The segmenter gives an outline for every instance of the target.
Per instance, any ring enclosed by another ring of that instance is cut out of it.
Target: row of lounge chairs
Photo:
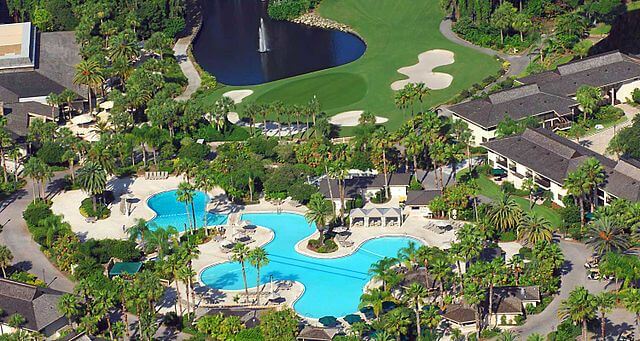
[[[155,171],[153,172],[145,172],[145,179],[150,180],[164,180],[168,178],[169,177],[169,173],[165,171]]]

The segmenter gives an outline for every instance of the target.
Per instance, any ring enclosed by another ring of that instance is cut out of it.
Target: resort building
[[[429,206],[432,200],[437,197],[441,195],[441,190],[409,190],[407,193],[407,198],[404,203],[405,207],[404,214],[409,215],[428,217],[430,218],[434,215]]]
[[[507,287],[495,287],[493,290],[493,303],[491,319],[492,324],[508,325],[517,323],[517,317],[525,315],[527,306],[531,306],[535,307],[541,300],[539,287],[535,286],[511,286]]]
[[[461,304],[451,304],[447,306],[442,318],[447,321],[456,327],[459,328],[471,327],[475,326],[475,312],[473,308],[468,306],[465,306]]]
[[[345,201],[352,200],[360,196],[363,200],[372,198],[385,189],[385,178],[384,174],[377,174],[373,175],[356,175],[344,179],[344,193]],[[402,201],[406,199],[408,189],[411,179],[411,174],[407,173],[389,173],[387,176],[387,185],[389,189],[390,197]],[[329,179],[325,178],[320,180],[318,184],[320,193],[326,198],[333,201],[337,211],[341,206],[339,189],[340,187],[337,179]]]
[[[0,318],[0,334],[14,332],[15,328],[8,325],[9,317],[15,314],[21,315],[25,319],[25,323],[19,328],[29,331],[41,333],[47,337],[52,337],[57,336],[59,331],[68,324],[67,319],[58,310],[57,305],[60,298],[64,293],[56,290],[38,287],[6,279],[0,279],[0,308],[4,313]]]
[[[606,180],[598,190],[598,200],[600,205],[606,205],[616,198],[622,198],[632,201],[640,201],[640,164],[633,160],[625,160],[615,161],[588,149],[574,142],[559,136],[548,130],[540,128],[527,129],[522,134],[486,142],[482,145],[488,150],[488,162],[494,169],[499,170],[507,176],[502,179],[513,183],[517,188],[522,188],[524,180],[528,178],[532,179],[539,188],[551,192],[553,202],[564,207],[562,199],[568,194],[563,187],[564,181],[570,173],[580,166],[584,161],[590,158],[597,158],[605,169]]]
[[[30,22],[0,25],[0,114],[7,117],[7,129],[15,140],[21,143],[25,136],[29,125],[35,119],[58,121],[59,109],[53,110],[46,100],[47,96],[52,93],[58,94],[68,88],[76,94],[74,101],[82,105],[86,91],[85,87],[74,84],[75,65],[80,61],[79,49],[76,43],[74,32],[37,32],[36,28]]]
[[[640,60],[615,51],[560,65],[556,70],[532,75],[517,80],[518,87],[491,94],[487,98],[477,99],[453,105],[447,109],[454,120],[462,120],[467,123],[474,137],[474,144],[479,145],[495,138],[497,125],[507,117],[515,121],[531,118],[535,118],[541,127],[554,131],[568,129],[579,112],[578,103],[575,99],[577,90],[584,85],[600,88],[612,105],[629,100],[633,90],[640,87]]]
[[[296,340],[301,341],[331,341],[339,333],[339,329],[335,328],[322,328],[310,326],[305,326],[299,333]]]

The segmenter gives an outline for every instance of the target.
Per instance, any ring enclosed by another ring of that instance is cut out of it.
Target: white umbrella
[[[112,109],[114,105],[114,102],[112,101],[106,101],[102,103],[98,106],[102,109]]]

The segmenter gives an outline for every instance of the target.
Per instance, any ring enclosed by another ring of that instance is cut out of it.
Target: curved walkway
[[[33,197],[31,180],[27,180],[26,186],[22,189],[0,203],[0,223],[4,226],[3,231],[0,235],[0,244],[6,245],[11,251],[14,257],[13,262],[16,267],[29,272],[37,276],[52,288],[58,290],[69,292],[73,291],[74,285],[67,277],[54,266],[40,250],[40,245],[33,240],[30,233],[27,228],[26,223],[22,217],[23,212],[32,201]],[[48,198],[54,195],[61,190],[61,181],[65,173],[57,173],[47,187],[47,194]]]
[[[545,335],[555,330],[560,323],[557,315],[562,301],[568,297],[571,291],[577,287],[582,286],[594,294],[604,291],[609,291],[615,289],[614,285],[603,281],[591,280],[587,279],[587,273],[584,267],[587,257],[592,254],[592,249],[581,243],[561,240],[559,244],[565,258],[565,264],[563,268],[561,287],[559,292],[543,312],[528,317],[525,324],[516,328],[523,340],[529,335],[536,333]],[[608,314],[607,333],[610,336],[618,336],[620,332],[633,329],[633,324],[634,318],[632,314],[622,309],[615,309],[613,312]]]
[[[503,77],[516,76],[526,69],[530,61],[527,54],[519,55],[510,55],[487,48],[475,45],[459,37],[452,29],[452,21],[449,19],[445,19],[440,23],[439,29],[442,35],[449,40],[459,45],[467,47],[488,55],[499,57],[507,61],[511,64],[509,70]]]
[[[188,80],[188,84],[183,93],[175,99],[179,101],[187,101],[191,96],[201,85],[201,78],[194,64],[189,57],[187,52],[193,38],[193,34],[179,39],[178,39],[173,48],[174,54],[178,61],[180,68]]]

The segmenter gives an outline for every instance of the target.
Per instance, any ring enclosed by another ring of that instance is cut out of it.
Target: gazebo
[[[378,224],[372,224],[372,220],[381,222],[379,226],[385,227],[390,226],[399,226],[402,220],[402,211],[398,208],[379,208],[365,209],[358,208],[350,210],[350,228],[354,226],[360,226],[360,221],[362,222],[362,226],[367,227],[375,226]]]

